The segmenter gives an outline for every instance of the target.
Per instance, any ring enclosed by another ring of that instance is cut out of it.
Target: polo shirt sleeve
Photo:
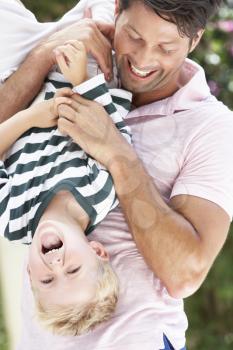
[[[210,201],[216,204],[226,212],[231,220],[233,215],[233,113],[229,111],[223,114],[219,114],[217,118],[213,119],[209,118],[209,122],[198,132],[193,136],[192,142],[188,145],[183,166],[175,182],[172,190],[171,197],[179,195],[190,195],[199,197]]]
[[[8,228],[9,218],[10,217],[9,212],[9,207],[8,202],[9,204],[11,186],[10,183],[11,182],[4,165],[4,162],[0,160],[0,236],[6,236],[8,232]]]

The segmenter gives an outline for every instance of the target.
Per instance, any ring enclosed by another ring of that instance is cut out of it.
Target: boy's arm
[[[71,99],[69,98],[74,93],[69,88],[65,88],[57,91],[55,97],[46,101],[41,102],[37,103],[26,109],[17,113],[11,118],[0,124],[0,159],[3,159],[4,154],[16,141],[23,133],[33,127],[42,128],[47,128],[52,127],[57,125],[58,112],[57,109],[59,105],[63,103],[67,105],[71,104]]]
[[[0,146],[0,159],[3,159],[4,155],[4,154],[15,142],[21,135],[31,127],[30,123],[31,123],[29,116],[25,111],[21,111],[14,115],[13,117],[6,121],[1,124],[0,125],[0,137],[1,141]]]

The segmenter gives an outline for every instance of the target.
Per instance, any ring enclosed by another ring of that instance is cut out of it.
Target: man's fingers
[[[104,74],[106,79],[109,80],[110,76],[111,75],[112,75],[113,66],[112,57],[112,47],[108,40],[108,39],[105,38],[102,33],[99,32],[99,36],[101,36],[100,40],[103,47],[102,51],[98,51],[97,54],[98,55],[101,53],[103,53],[102,57],[100,54],[99,63],[100,67]]]
[[[102,71],[105,75],[105,79],[106,77],[107,79],[108,75],[112,74],[112,48],[110,43],[106,37],[101,33],[95,22],[91,23],[92,32],[92,36],[91,36],[89,41],[87,41],[87,48],[88,50],[96,60]]]
[[[69,120],[71,121],[75,121],[76,117],[76,113],[77,113],[72,107],[66,104],[62,104],[58,106],[58,111],[59,117],[64,117]]]
[[[115,28],[114,24],[110,24],[102,22],[97,21],[95,22],[98,28],[103,35],[112,43],[112,42],[114,38]]]
[[[69,41],[65,42],[66,46],[68,44],[73,46],[76,50],[81,51],[86,51],[86,49],[84,43],[80,41],[76,40],[67,40]]]
[[[59,105],[64,104],[70,105],[72,104],[72,100],[70,98],[64,97],[55,97],[54,102],[54,107],[57,114],[58,114],[58,109]]]
[[[57,123],[59,131],[63,134],[68,135],[72,137],[70,133],[70,131],[74,128],[74,124],[70,121],[64,118],[59,118]]]
[[[72,100],[73,100],[79,104],[80,104],[84,106],[89,106],[92,101],[88,101],[90,100],[84,98],[77,93],[74,93],[72,96]]]
[[[104,55],[103,52],[104,51],[94,50],[92,48],[91,52],[94,58],[95,58],[99,65],[102,72],[104,73],[105,77],[106,80],[110,80],[110,78],[112,75],[113,64],[112,63],[112,54],[110,48]]]

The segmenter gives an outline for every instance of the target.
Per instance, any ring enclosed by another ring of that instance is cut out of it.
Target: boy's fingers
[[[67,67],[67,63],[64,56],[62,52],[58,51],[55,51],[55,55],[57,63],[60,69],[63,73],[66,71]]]
[[[92,12],[90,8],[85,8],[83,18],[92,18]]]
[[[55,95],[55,99],[57,97],[71,97],[74,93],[69,87],[65,87],[65,88],[58,89]]]
[[[76,49],[73,45],[69,44],[65,45],[59,48],[59,50],[63,55],[64,60],[65,58],[68,59],[68,62],[67,63],[66,61],[66,66],[69,66],[69,62],[72,61],[74,58],[76,53]]]

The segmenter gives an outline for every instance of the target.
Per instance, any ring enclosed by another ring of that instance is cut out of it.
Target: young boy
[[[76,92],[88,99],[93,99],[102,104],[119,130],[130,141],[129,131],[124,125],[122,117],[126,115],[130,107],[131,94],[122,90],[108,88],[102,74],[86,80],[91,71],[87,72],[87,56],[83,43],[72,41],[56,50],[57,63],[64,76],[74,87],[72,91],[69,87],[60,90],[52,97],[57,87],[66,85],[61,74],[55,72],[51,74],[45,88],[31,107],[18,113],[0,125],[0,196],[1,200],[0,213],[1,235],[9,239],[30,244],[28,270],[40,320],[56,333],[67,335],[78,335],[91,329],[101,322],[108,319],[114,310],[117,301],[118,287],[117,279],[108,262],[109,258],[103,246],[98,242],[88,242],[86,236],[118,203],[116,198],[111,176],[102,166],[90,157],[75,143],[59,129],[60,119],[58,111],[61,103],[71,109],[74,102],[71,97]],[[44,96],[47,101],[39,102]],[[74,114],[73,123],[76,127]]]

